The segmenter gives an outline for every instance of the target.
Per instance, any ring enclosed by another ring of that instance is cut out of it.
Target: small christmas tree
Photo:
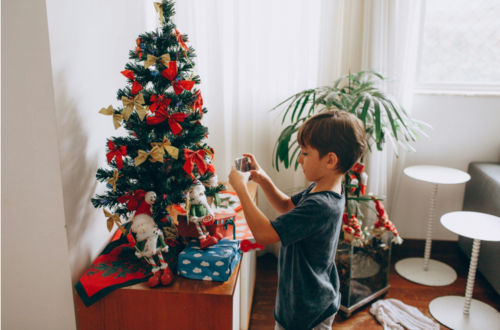
[[[142,212],[151,213],[153,219],[166,235],[165,239],[178,239],[177,230],[167,210],[169,206],[185,202],[187,193],[192,185],[199,180],[207,185],[207,196],[213,196],[225,188],[222,184],[207,184],[215,174],[213,164],[214,150],[202,141],[208,134],[208,129],[199,122],[207,111],[203,106],[201,91],[196,87],[201,83],[199,77],[193,73],[195,53],[193,48],[186,45],[188,41],[187,35],[182,35],[171,21],[171,17],[175,14],[173,1],[165,0],[154,4],[160,18],[162,28],[152,32],[146,32],[137,38],[135,48],[129,53],[131,61],[125,65],[125,70],[121,72],[127,79],[129,85],[117,91],[117,99],[122,102],[122,106],[116,108],[111,106],[101,109],[100,114],[111,116],[115,129],[122,127],[130,134],[125,137],[110,137],[106,143],[109,169],[103,168],[98,169],[96,177],[99,182],[108,182],[106,194],[94,196],[91,200],[95,208],[108,208],[112,213],[103,210],[108,217],[108,228],[110,232],[116,223],[125,235],[130,230],[130,226],[122,226],[121,218],[128,219],[144,206]],[[146,205],[144,200],[147,192],[154,192],[155,200]]]

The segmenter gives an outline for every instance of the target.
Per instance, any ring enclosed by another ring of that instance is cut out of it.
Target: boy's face
[[[317,181],[327,174],[335,167],[335,163],[332,164],[332,160],[330,156],[326,155],[320,159],[319,152],[315,149],[311,147],[307,146],[301,146],[301,152],[299,156],[298,161],[302,168],[307,181],[311,182],[315,182]]]

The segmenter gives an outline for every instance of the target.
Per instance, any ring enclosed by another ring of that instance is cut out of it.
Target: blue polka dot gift
[[[190,279],[210,281],[217,281],[224,282],[228,280],[241,258],[240,242],[236,240],[223,239],[216,245],[210,246],[203,250],[200,247],[198,240],[191,240],[186,248],[179,254],[178,261],[178,274]]]

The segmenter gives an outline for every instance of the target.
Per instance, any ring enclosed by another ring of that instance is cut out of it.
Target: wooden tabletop
[[[190,294],[188,293],[199,294],[222,295],[232,296],[234,293],[240,269],[240,263],[238,263],[231,276],[226,282],[204,281],[190,279],[174,274],[174,278],[172,284],[166,287],[160,286],[153,289],[154,290],[159,290],[168,292]],[[122,288],[124,290],[151,290],[146,282]],[[249,192],[252,198],[256,201],[257,191],[257,184],[253,182],[249,182],[248,185]],[[227,187],[227,191],[235,191],[229,183],[221,182]],[[172,215],[176,221],[177,213],[174,208],[171,215]],[[243,209],[237,213],[243,217]]]

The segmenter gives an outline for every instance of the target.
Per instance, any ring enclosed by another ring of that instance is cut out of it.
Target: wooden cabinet
[[[130,329],[166,329],[185,330],[199,329],[236,330],[241,329],[246,330],[248,327],[255,284],[256,252],[244,253],[240,262],[227,282],[212,282],[192,280],[176,275],[172,285],[168,287],[149,288],[146,282],[119,289],[112,292],[99,301],[87,308],[75,292],[77,319],[78,328],[82,330],[111,329],[125,330]],[[257,185],[251,181],[248,186],[253,198],[257,199]],[[228,185],[228,191],[233,189]]]

